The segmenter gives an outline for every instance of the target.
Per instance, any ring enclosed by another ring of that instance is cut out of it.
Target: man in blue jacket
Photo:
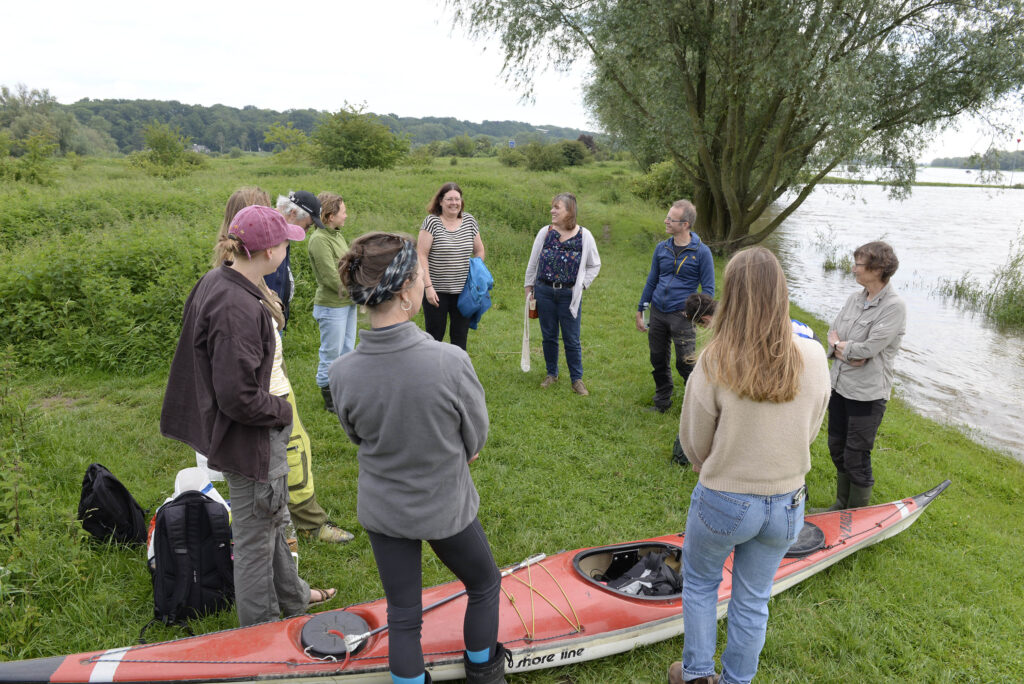
[[[693,325],[685,316],[685,302],[688,297],[699,289],[709,295],[714,296],[714,265],[711,251],[691,229],[696,217],[696,209],[689,200],[677,200],[670,208],[664,223],[670,238],[658,244],[654,251],[651,267],[636,315],[636,328],[642,332],[648,332],[652,373],[656,388],[651,409],[664,413],[670,407],[673,393],[673,379],[670,364],[670,341],[675,345],[676,367],[685,382],[694,366],[692,358],[695,351],[695,331]],[[644,324],[643,315],[645,304],[651,306],[649,327]]]

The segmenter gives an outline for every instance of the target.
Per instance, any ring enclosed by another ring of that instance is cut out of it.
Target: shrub
[[[658,204],[669,204],[683,197],[693,197],[693,186],[671,161],[664,161],[651,166],[647,173],[633,182],[631,192],[642,199],[654,202]]]
[[[312,154],[312,147],[308,136],[305,131],[294,128],[292,121],[286,124],[278,123],[271,124],[265,134],[264,141],[273,148],[282,161],[294,162],[304,159],[308,159]]]
[[[64,241],[47,241],[21,251],[0,266],[0,298],[5,304],[4,316],[0,318],[0,336],[11,342],[22,365],[52,371],[92,368],[131,374],[167,367],[177,340],[183,303],[192,286],[204,271],[211,240],[208,229],[186,233],[176,220],[158,228],[175,234],[175,239],[161,241],[159,250],[153,248],[152,232],[143,232],[131,225],[90,235],[80,232],[75,235],[75,249],[71,250]]]
[[[54,181],[55,160],[54,155],[58,147],[47,134],[37,133],[22,141],[25,151],[19,158],[6,160],[0,174],[7,176],[15,180],[41,185],[52,185]],[[0,144],[0,149],[5,145]]]
[[[432,167],[435,157],[428,146],[424,145],[417,148],[408,153],[405,159],[405,164],[412,167],[421,168],[427,168]]]
[[[362,111],[362,107],[357,108],[346,106],[337,113],[323,118],[313,134],[313,158],[316,163],[331,169],[369,168],[382,169],[392,168],[406,153],[409,148],[409,140],[397,136],[385,125],[379,122],[376,116]]]
[[[543,145],[536,142],[531,142],[524,147],[523,152],[525,156],[527,169],[534,171],[553,171],[561,169],[565,164],[565,158],[562,152],[561,146],[557,144]]]
[[[498,150],[497,155],[499,162],[506,166],[513,167],[518,167],[526,165],[526,158],[522,151],[512,148],[503,147]]]
[[[190,139],[182,135],[179,128],[153,121],[144,131],[145,148],[129,156],[130,163],[152,175],[170,179],[189,174],[194,170],[206,166],[206,159],[202,155],[186,148],[190,145]]]
[[[578,166],[583,165],[588,158],[588,154],[587,147],[581,142],[577,140],[573,141],[567,140],[560,143],[561,151],[562,155],[565,160],[565,164],[569,166]]]

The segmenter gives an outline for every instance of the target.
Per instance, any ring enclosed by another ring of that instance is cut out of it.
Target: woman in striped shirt
[[[465,350],[470,320],[459,312],[457,300],[465,285],[469,271],[469,258],[474,257],[484,258],[485,252],[475,217],[463,211],[464,205],[461,188],[453,182],[443,184],[427,206],[428,214],[421,225],[417,246],[419,261],[424,267],[425,284],[423,310],[426,331],[437,341],[442,341],[450,318],[449,342]]]

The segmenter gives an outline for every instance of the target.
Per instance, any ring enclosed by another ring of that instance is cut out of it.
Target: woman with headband
[[[466,352],[457,346],[438,342],[411,322],[423,303],[424,275],[412,240],[390,233],[369,233],[356,239],[338,264],[340,278],[355,303],[367,307],[371,329],[362,331],[355,351],[337,359],[329,369],[329,383],[339,421],[358,450],[359,469],[357,515],[368,534],[386,597],[390,643],[389,664],[393,681],[403,684],[429,683],[419,642],[422,619],[421,541],[427,540],[439,558],[466,586],[468,598],[464,626],[466,676],[469,683],[504,682],[504,648],[497,641],[501,576],[478,518],[479,498],[467,465],[477,458],[486,440],[489,424],[483,389]]]

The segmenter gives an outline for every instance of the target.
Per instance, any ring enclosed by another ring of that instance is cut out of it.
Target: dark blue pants
[[[573,317],[570,308],[572,293],[572,287],[556,288],[538,282],[535,286],[534,290],[542,336],[542,342],[547,374],[558,377],[559,329],[565,350],[565,355],[571,381],[582,379],[582,351],[580,337],[582,306],[577,317]]]

